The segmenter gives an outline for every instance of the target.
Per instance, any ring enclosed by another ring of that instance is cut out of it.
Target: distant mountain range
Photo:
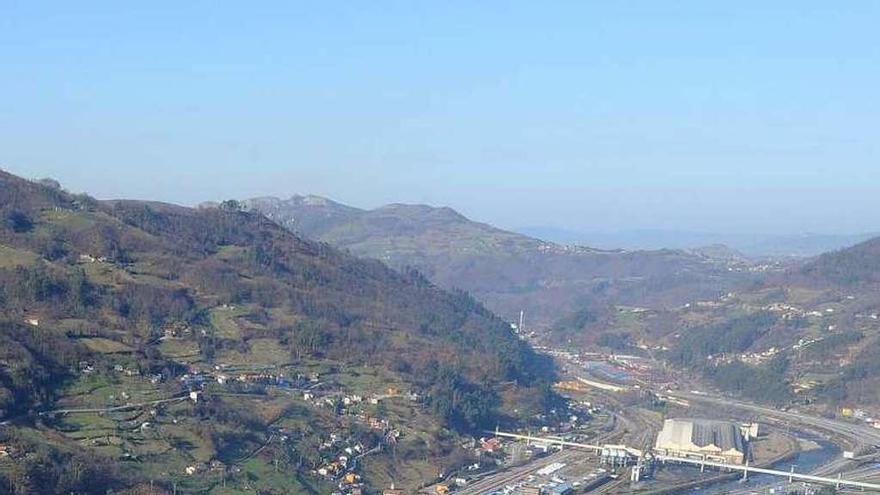
[[[810,233],[796,234],[728,234],[705,232],[645,229],[639,230],[625,230],[613,232],[586,232],[550,227],[521,227],[517,231],[529,236],[565,244],[580,244],[603,248],[644,249],[690,249],[713,245],[725,245],[752,258],[785,257],[811,257],[826,252],[847,247],[874,237],[880,236],[880,233],[844,234],[839,235]]]
[[[668,249],[648,251],[605,250],[560,244],[501,229],[469,219],[449,208],[420,205],[393,204],[370,210],[359,209],[317,196],[294,196],[288,199],[256,198],[242,202],[246,207],[256,210],[291,230],[362,256],[379,259],[398,269],[416,268],[443,287],[467,290],[509,321],[515,321],[520,311],[525,310],[528,322],[533,328],[546,329],[565,322],[577,321],[587,325],[609,310],[608,300],[618,304],[663,305],[683,303],[692,298],[711,296],[751,280],[747,258],[723,247],[693,251]],[[569,319],[568,315],[582,311],[586,308],[595,313],[594,317]]]

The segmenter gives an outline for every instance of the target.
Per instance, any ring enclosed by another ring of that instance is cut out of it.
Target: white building
[[[745,442],[742,435],[740,425],[731,422],[697,419],[666,419],[663,428],[658,435],[655,445],[655,452],[665,455],[680,457],[703,459],[739,464],[744,464],[746,452]]]

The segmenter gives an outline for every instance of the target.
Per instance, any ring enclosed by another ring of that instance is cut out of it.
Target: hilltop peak
[[[438,207],[424,204],[392,203],[378,208],[373,211],[382,212],[392,212],[400,214],[413,215],[428,215],[437,218],[443,218],[458,221],[469,222],[470,220],[453,208],[446,206],[442,206]]]
[[[354,210],[356,208],[342,204],[322,196],[310,194],[305,195],[295,194],[286,199],[283,199],[276,196],[264,196],[243,200],[242,203],[247,207],[252,207],[257,206],[261,208],[266,207],[282,207],[291,205],[298,206],[318,207],[348,209]]]

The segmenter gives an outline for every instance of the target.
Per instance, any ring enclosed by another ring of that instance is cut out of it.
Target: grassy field
[[[76,231],[87,229],[96,225],[95,221],[87,215],[78,212],[67,210],[45,210],[42,214],[41,219],[43,223],[42,227],[50,229],[56,226],[62,227]]]
[[[85,338],[80,340],[80,341],[93,351],[104,354],[127,353],[133,350],[131,347],[119,342],[104,338]]]
[[[813,302],[823,294],[823,292],[819,290],[811,289],[800,287],[793,287],[788,292],[787,297],[791,304],[799,305],[810,304]]]
[[[183,479],[187,465],[207,463],[217,456],[211,441],[196,434],[197,422],[191,418],[192,403],[186,401],[157,407],[101,413],[79,413],[69,414],[57,419],[52,431],[59,432],[68,443],[115,459],[129,459],[136,462],[138,473],[160,481],[181,477],[181,487],[188,489],[193,493],[204,493],[212,486],[199,477],[187,480]],[[138,403],[167,397],[167,392],[139,377],[87,375],[72,383],[64,390],[65,394],[59,401],[60,407],[100,407],[125,403]],[[124,391],[127,398],[121,399]]]
[[[197,362],[201,360],[198,344],[197,342],[181,339],[166,339],[161,342],[159,348],[163,356],[173,359],[179,362],[187,364]]]
[[[229,306],[227,307],[219,307],[213,308],[210,312],[210,321],[215,331],[215,336],[219,338],[238,340],[241,338],[241,332],[239,326],[235,319],[247,313],[247,311],[244,307],[238,306],[235,307]]]
[[[363,466],[364,475],[373,482],[376,487],[390,486],[392,482],[399,486],[419,486],[437,478],[440,467],[432,460],[421,459],[403,456],[389,458],[385,457],[368,457],[364,459]]]
[[[407,393],[409,387],[405,385],[403,381],[379,368],[355,367],[348,367],[343,371],[331,375],[341,388],[362,394],[372,394],[383,395],[387,393],[389,389],[395,389],[401,393]]]
[[[246,352],[241,352],[236,349],[230,349],[222,351],[214,360],[218,363],[239,367],[252,365],[259,366],[278,366],[291,362],[290,353],[274,339],[253,339],[248,342],[250,349]]]
[[[39,258],[35,255],[27,251],[20,250],[4,245],[0,244],[0,268],[14,268],[20,266],[26,266],[35,263]]]
[[[631,335],[635,340],[642,336],[645,325],[643,319],[645,315],[641,313],[632,311],[631,308],[617,307],[614,313],[614,320],[611,326],[614,330],[623,332]]]
[[[143,377],[135,376],[130,377],[119,373],[111,375],[96,374],[82,375],[62,389],[62,395],[57,402],[58,408],[91,408],[115,406],[127,403],[136,403],[147,402],[167,398],[170,394],[158,385],[153,384]]]
[[[329,493],[331,487],[314,480],[307,480],[297,476],[294,472],[284,469],[276,469],[273,464],[260,458],[254,458],[241,465],[242,475],[247,481],[234,484],[228,484],[224,487],[220,481],[209,491],[210,495],[234,495],[260,493],[266,491],[273,493],[285,493],[293,495],[308,495],[318,493]]]

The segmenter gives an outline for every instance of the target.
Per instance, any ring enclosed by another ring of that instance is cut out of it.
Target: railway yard
[[[605,369],[575,363],[557,355],[566,376],[558,387],[571,401],[591,406],[592,418],[583,428],[563,432],[518,432],[531,440],[504,439],[507,449],[515,450],[525,444],[541,445],[541,438],[587,443],[591,445],[624,446],[637,452],[650,452],[665,417],[686,416],[759,423],[762,433],[750,442],[748,457],[751,466],[870,483],[880,483],[880,430],[853,422],[761,406],[705,392],[677,390],[668,386],[668,378],[664,376],[662,387],[641,377],[627,377],[611,381]],[[565,445],[556,446],[515,463],[473,478],[450,491],[461,495],[500,494],[633,493],[654,495],[679,493],[748,495],[790,493],[865,493],[864,489],[830,485],[834,492],[818,492],[829,485],[760,474],[750,474],[746,483],[741,472],[657,462],[636,481],[632,481],[633,459],[623,465],[596,451]],[[424,488],[423,493],[438,493],[438,485]]]

